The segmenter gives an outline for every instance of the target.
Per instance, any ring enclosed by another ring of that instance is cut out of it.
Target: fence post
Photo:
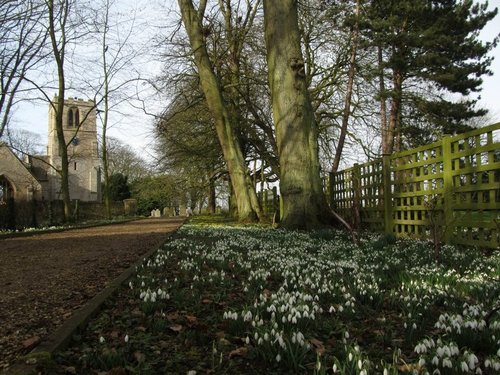
[[[383,183],[382,187],[383,191],[384,217],[384,227],[385,233],[389,234],[393,234],[393,223],[392,200],[392,185],[391,172],[390,155],[382,155],[382,165]]]
[[[451,226],[453,222],[453,185],[452,164],[452,160],[451,137],[447,135],[443,137],[442,141],[443,173],[443,220],[444,218],[443,228],[444,242],[449,243],[453,231]]]
[[[359,229],[361,222],[360,214],[361,202],[361,185],[360,181],[361,175],[361,169],[358,163],[355,163],[353,167],[352,177],[353,197],[353,225],[355,229]]]

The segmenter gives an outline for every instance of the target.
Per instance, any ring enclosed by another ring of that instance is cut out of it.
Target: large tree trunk
[[[234,191],[238,212],[239,221],[255,221],[261,217],[261,212],[255,190],[252,184],[231,120],[229,113],[223,101],[220,85],[211,65],[203,35],[200,16],[203,16],[204,7],[200,6],[200,15],[195,10],[191,0],[178,0],[183,22],[187,32],[194,55],[195,63],[197,67],[201,85],[207,101],[208,106],[214,119],[216,130],[221,146],[231,179],[232,186]]]
[[[330,212],[322,189],[318,151],[318,131],[310,98],[306,85],[304,63],[301,51],[296,0],[264,0],[265,37],[273,113],[280,164],[280,189],[283,202],[283,215],[281,225],[286,228],[295,229],[307,229],[327,224],[332,224]]]

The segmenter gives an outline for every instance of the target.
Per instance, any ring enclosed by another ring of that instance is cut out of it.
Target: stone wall
[[[0,205],[0,230],[21,230],[27,228],[47,227],[62,224],[63,220],[63,202],[59,200],[55,201],[23,201],[17,202],[11,200],[5,203]],[[73,201],[72,206],[73,220],[77,222],[100,220],[106,219],[106,210],[104,204],[100,203],[92,202]],[[111,208],[112,217],[126,216],[123,202],[113,202]],[[132,211],[129,215],[133,215]]]

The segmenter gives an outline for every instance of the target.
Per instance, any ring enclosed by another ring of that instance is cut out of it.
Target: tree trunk
[[[280,165],[280,188],[283,204],[282,226],[291,229],[307,229],[327,224],[332,224],[330,212],[322,188],[318,150],[318,130],[306,83],[303,57],[301,51],[296,0],[264,0],[264,11],[265,38],[267,51],[267,60],[273,112]]]
[[[347,89],[343,113],[341,129],[338,143],[332,167],[332,172],[337,172],[340,162],[345,141],[350,114],[354,78],[356,70],[356,57],[359,38],[359,13],[360,7],[359,0],[356,1],[356,21],[351,39],[352,43],[348,77]]]
[[[400,147],[400,139],[398,135],[400,131],[400,116],[401,112],[402,90],[402,72],[396,69],[393,72],[393,89],[390,113],[389,125],[387,135],[387,146],[388,144],[387,154],[392,154],[395,150],[399,151]],[[397,138],[399,141],[395,142]]]
[[[382,155],[390,155],[389,148],[389,141],[387,123],[387,114],[385,92],[385,88],[384,71],[382,51],[382,47],[378,45],[378,56],[379,78],[379,89],[380,103],[381,133],[381,137],[382,143],[381,147]]]
[[[213,71],[204,40],[200,17],[193,7],[191,0],[178,0],[183,22],[189,38],[203,91],[209,108],[214,119],[216,131],[218,136],[230,176],[238,211],[238,220],[243,221],[255,221],[261,217],[261,211],[255,191],[244,160],[230,116],[223,100],[219,82]]]
[[[54,1],[48,0],[49,22],[49,36],[51,41],[52,51],[56,61],[58,76],[58,93],[56,105],[55,124],[56,131],[59,147],[59,154],[61,158],[61,164],[59,172],[61,179],[61,191],[63,199],[64,209],[63,221],[67,222],[71,216],[71,205],[69,189],[69,177],[68,168],[69,164],[68,160],[67,147],[64,135],[63,124],[63,114],[65,94],[65,81],[64,66],[66,39],[65,38],[65,27],[69,9],[69,5],[65,0],[61,5],[61,15],[59,15],[59,21],[61,24],[59,42],[57,39],[56,33]]]
[[[104,104],[102,138],[102,158],[104,177],[104,200],[107,219],[111,219],[111,204],[109,170],[109,165],[107,145],[107,134],[109,110],[109,74],[106,57],[107,45],[107,33],[109,21],[109,10],[110,4],[106,0],[104,20],[104,29],[102,43],[103,72],[104,80],[104,96],[103,94]]]
[[[208,204],[209,213],[214,214],[216,213],[216,198],[215,181],[212,177],[209,180],[209,187]]]

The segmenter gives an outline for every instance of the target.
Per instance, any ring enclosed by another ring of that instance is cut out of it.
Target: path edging
[[[87,302],[84,306],[79,309],[59,327],[51,334],[47,337],[29,353],[1,373],[3,375],[26,375],[37,374],[37,367],[39,364],[36,358],[40,357],[51,360],[53,353],[67,345],[71,340],[74,333],[78,330],[86,325],[100,310],[105,301],[118,291],[124,282],[133,276],[141,265],[149,258],[161,248],[155,248],[150,250],[121,274],[117,277],[103,290]],[[175,234],[184,223],[185,219],[174,231],[168,233],[165,240],[161,246],[167,242],[173,234]],[[32,358],[34,363],[26,363],[27,358]]]

